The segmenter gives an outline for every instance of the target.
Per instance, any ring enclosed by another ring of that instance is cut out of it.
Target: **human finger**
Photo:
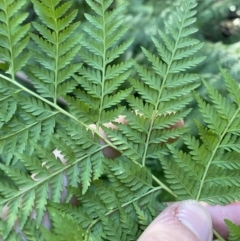
[[[178,202],[172,204],[165,209],[147,228],[138,240],[139,241],[196,241],[212,241],[212,223],[211,218],[209,214],[202,205],[195,201],[190,200],[186,201]]]
[[[211,206],[207,204],[202,204],[206,209],[209,213],[212,219],[213,224],[213,228],[224,238],[227,239],[229,235],[229,231],[226,224],[225,224],[224,220],[227,219],[234,223],[238,225],[240,225],[240,202],[235,202],[230,204],[222,206],[223,205],[217,205]]]

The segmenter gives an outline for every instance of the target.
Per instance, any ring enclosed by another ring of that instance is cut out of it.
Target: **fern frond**
[[[225,220],[225,222],[230,232],[229,239],[229,241],[237,241],[240,237],[240,226],[235,224],[232,222],[228,220]]]
[[[151,202],[151,203],[147,208],[143,210],[139,204],[138,202],[134,202],[133,205],[137,215],[138,221],[141,226],[139,228],[143,230],[145,230],[148,225],[153,221],[153,217],[156,217],[161,209],[160,208],[159,203],[154,202],[154,193],[151,200],[147,200]]]
[[[12,118],[16,111],[17,107],[17,103],[9,96],[8,96],[1,101],[2,107],[2,112],[0,114],[0,127],[2,127],[2,125],[6,122],[7,122]]]
[[[5,118],[9,117],[10,118],[3,126],[0,131],[1,135],[0,140],[0,148],[1,152],[5,157],[5,161],[8,165],[11,161],[15,162],[17,152],[18,153],[23,153],[28,145],[28,141],[37,141],[42,137],[42,143],[45,147],[49,142],[49,136],[53,133],[55,125],[55,119],[58,112],[53,111],[46,105],[36,99],[32,98],[27,98],[18,94],[18,95],[13,101],[15,105],[10,106],[13,108],[8,113]],[[13,116],[13,110],[15,115],[16,108],[16,99],[18,101],[18,105],[17,110],[21,112],[18,116]],[[33,151],[32,147],[28,149],[29,154]],[[8,99],[8,107],[11,102]]]
[[[30,35],[32,43],[28,44],[30,25],[23,25],[28,15],[19,10],[28,3],[23,0],[0,0],[0,59],[5,62],[0,64],[0,70],[6,72],[0,75],[0,151],[1,157],[0,170],[6,180],[0,182],[0,210],[7,210],[7,215],[0,222],[0,239],[7,240],[82,240],[101,241],[114,240],[136,240],[160,209],[158,201],[162,188],[181,200],[190,198],[211,203],[226,203],[240,198],[239,185],[239,156],[240,111],[239,87],[225,71],[221,70],[232,100],[230,101],[204,82],[212,104],[208,103],[196,93],[196,98],[206,126],[196,122],[199,139],[186,134],[183,138],[186,152],[178,150],[177,145],[169,143],[188,132],[188,128],[181,128],[183,120],[192,109],[186,107],[192,100],[192,93],[198,86],[198,76],[190,70],[205,58],[193,56],[204,46],[201,42],[191,37],[197,31],[193,26],[195,20],[196,0],[183,0],[181,5],[172,16],[172,21],[165,21],[166,32],[159,30],[156,36],[151,38],[156,52],[142,47],[143,54],[151,66],[145,67],[129,59],[129,55],[123,56],[132,44],[134,39],[126,39],[129,24],[125,23],[124,12],[127,5],[118,2],[115,9],[114,0],[86,0],[91,12],[85,14],[86,21],[81,25],[84,34],[78,33],[80,23],[76,21],[78,11],[73,9],[73,1],[50,0],[32,0],[37,21],[32,23],[34,30]],[[168,181],[174,193],[157,178],[145,167],[146,159],[160,159]],[[114,160],[105,159],[105,148],[110,146],[124,155]],[[40,227],[48,210],[54,227],[49,231]],[[27,87],[14,76],[22,67],[26,75]],[[25,48],[28,47],[33,56],[31,64],[27,65],[28,57]],[[80,203],[76,208],[69,203],[73,195]],[[125,117],[125,124],[120,123],[116,118],[121,115]],[[113,129],[103,126],[110,121],[115,125]],[[138,76],[130,78],[134,66]],[[57,157],[56,152],[62,153],[64,159]],[[170,154],[174,158],[174,162],[169,158]],[[19,234],[14,233],[21,230]]]
[[[188,135],[184,137],[184,142],[189,152],[189,154],[177,150],[175,147],[169,146],[171,153],[176,161],[168,159],[160,158],[166,174],[167,179],[173,189],[180,199],[186,199],[191,198],[197,200],[205,201],[211,203],[220,203],[224,204],[240,199],[239,185],[240,187],[239,178],[239,137],[235,134],[239,132],[239,128],[240,106],[238,102],[239,90],[235,81],[225,70],[221,70],[229,92],[232,99],[228,100],[204,81],[204,84],[209,93],[211,103],[206,103],[198,94],[196,97],[204,121],[208,127],[203,127],[200,123],[196,122],[198,129],[199,139]],[[234,130],[232,131],[232,125]]]
[[[159,118],[163,121],[164,117],[167,118],[166,122],[175,120],[175,123],[181,120],[184,116],[184,108],[189,104],[192,99],[191,92],[200,85],[195,83],[199,76],[195,74],[183,73],[187,70],[195,66],[203,60],[203,57],[193,57],[193,54],[202,48],[203,44],[189,36],[198,31],[191,26],[196,20],[193,16],[197,13],[194,9],[196,5],[195,1],[187,0],[181,6],[172,16],[173,22],[171,23],[165,22],[167,33],[159,30],[158,34],[161,40],[154,37],[152,39],[158,54],[152,53],[143,47],[142,50],[145,56],[149,61],[155,74],[151,73],[148,69],[137,64],[135,67],[142,80],[131,80],[131,84],[141,98],[130,96],[128,98],[129,105],[136,110],[147,119],[149,123],[147,127],[147,133],[145,139],[144,153],[141,160],[143,165],[145,165],[146,158],[150,157],[147,150],[153,144],[158,145],[178,136],[182,135],[185,131],[180,129],[173,131],[157,131],[166,127],[160,125]],[[168,116],[167,113],[174,113],[177,115],[172,114]]]
[[[134,192],[136,196],[133,197],[144,195],[142,194],[146,193],[152,187],[151,182],[152,184],[152,177],[149,172],[145,168],[141,168],[141,167],[135,164],[133,164],[125,163],[121,161],[122,162],[118,162],[118,165],[112,163],[108,163],[111,172],[110,177],[110,181],[113,180],[118,180],[119,183],[123,183],[126,187],[128,187],[130,191]],[[121,193],[122,198],[124,194],[125,193]]]
[[[39,31],[39,35],[34,34],[30,34],[37,47],[35,51],[35,58],[38,63],[30,66],[25,71],[39,94],[39,95],[26,88],[14,80],[15,69],[11,74],[11,80],[5,77],[2,86],[16,85],[18,89],[11,91],[7,97],[5,93],[3,102],[6,115],[5,120],[6,123],[1,130],[1,148],[6,163],[9,164],[16,153],[23,153],[29,141],[37,141],[41,138],[42,143],[45,147],[49,142],[49,136],[52,134],[55,127],[57,112],[54,111],[59,108],[57,102],[58,98],[75,89],[77,82],[73,79],[73,75],[79,68],[81,64],[74,64],[69,65],[77,55],[80,49],[79,43],[81,35],[72,34],[79,26],[79,22],[72,23],[77,14],[76,10],[66,15],[72,4],[71,2],[60,4],[60,1],[50,3],[47,1],[33,1],[35,11],[43,23],[32,23],[36,30]],[[5,8],[4,12],[11,11],[7,8],[11,8],[12,13],[21,7],[25,1],[18,1],[13,4],[10,1],[9,5],[4,3],[0,5]],[[23,48],[19,47],[19,49],[14,48],[7,50],[14,56],[18,56]],[[11,17],[10,13],[5,22],[6,26]],[[18,100],[18,106],[11,104],[13,97],[16,104]],[[11,31],[16,31],[9,28],[10,33],[8,37],[11,41]],[[26,93],[35,96],[28,99]],[[29,149],[29,154],[35,149],[31,146]],[[26,15],[20,19],[24,20],[28,16]],[[19,112],[21,114],[14,116],[15,112]],[[14,57],[9,65],[13,65]],[[26,58],[21,54],[22,61]],[[6,85],[5,80],[11,83]],[[27,31],[23,30],[21,36]],[[22,63],[17,60],[17,65]],[[10,42],[15,44],[14,39]],[[7,135],[5,134],[7,130],[9,131]],[[19,36],[18,41],[22,40]],[[14,164],[16,160],[11,163]]]
[[[48,210],[51,216],[52,223],[53,227],[51,231],[45,228],[41,227],[43,237],[48,241],[52,240],[55,241],[59,240],[63,241],[71,239],[71,240],[76,241],[82,241],[83,239],[84,234],[82,229],[74,219],[69,215],[61,213],[55,209],[51,207]]]
[[[137,143],[135,142],[134,144],[134,139],[136,138],[132,138],[133,140],[133,141],[122,133],[116,130],[112,130],[108,128],[103,128],[104,131],[111,140],[112,143],[116,146],[117,146],[117,150],[124,152],[124,155],[129,158],[135,161],[142,157],[143,151],[143,145],[140,145],[143,143]]]
[[[117,107],[122,100],[125,100],[132,90],[130,89],[123,90],[117,93],[114,92],[128,79],[131,72],[129,70],[132,65],[132,61],[128,61],[117,64],[112,64],[131,44],[133,41],[132,39],[126,42],[120,44],[119,41],[127,31],[127,27],[123,25],[124,19],[121,17],[125,8],[124,4],[119,6],[111,11],[107,10],[113,1],[106,1],[102,0],[96,2],[89,0],[87,2],[92,9],[95,15],[85,14],[88,23],[83,27],[86,35],[82,42],[83,47],[81,50],[81,56],[88,67],[83,67],[75,77],[76,81],[80,84],[84,91],[76,90],[76,97],[89,106],[89,111],[93,112],[94,117],[97,109],[98,113],[94,121],[98,127],[106,121],[106,116],[111,117],[108,121],[115,119],[120,111]],[[111,114],[107,113],[111,110]]]
[[[20,70],[27,62],[30,56],[25,50],[28,44],[29,40],[28,32],[30,28],[30,24],[22,24],[28,18],[28,13],[23,13],[17,14],[26,3],[26,0],[8,1],[0,0],[0,12],[1,16],[0,21],[0,58],[4,61],[9,64],[9,68],[8,72],[11,76],[12,79],[15,79],[16,72]]]
[[[83,189],[84,191],[89,185],[91,176],[88,178],[85,177],[92,174],[92,168],[96,179],[98,178],[102,169],[97,162],[99,161],[99,155],[94,155],[94,152],[97,153],[103,148],[98,148],[99,144],[94,148],[95,150],[92,154],[92,159],[89,154],[81,155],[78,159],[78,153],[86,153],[87,148],[93,149],[92,145],[86,145],[80,152],[79,143],[76,144],[79,144],[68,148],[73,152],[78,149],[74,159],[72,158],[65,164],[55,157],[52,152],[35,145],[35,156],[21,155],[18,156],[21,161],[29,172],[29,175],[15,168],[0,164],[0,167],[12,181],[14,183],[14,187],[8,185],[6,186],[10,187],[8,193],[2,186],[0,194],[3,198],[0,202],[0,206],[8,208],[7,220],[6,221],[7,225],[4,231],[4,237],[7,238],[17,218],[22,229],[34,209],[36,213],[36,225],[38,226],[41,222],[46,209],[46,205],[49,200],[59,203],[66,184],[64,180],[69,181],[71,185],[76,187],[81,180],[79,175],[81,171],[81,178]],[[91,159],[91,165],[93,166],[90,170],[86,170],[87,164]],[[86,144],[86,140],[81,139],[81,141]],[[67,142],[65,137],[64,141],[70,145],[71,143]],[[70,152],[68,151],[68,157]]]
[[[23,234],[26,239],[30,241],[44,241],[44,240],[43,236],[38,228],[36,228],[35,223],[35,221],[33,220],[28,220],[28,221],[25,226],[23,230],[24,232],[24,234]]]
[[[73,90],[77,84],[73,79],[73,74],[77,72],[81,65],[79,64],[71,64],[71,67],[68,66],[78,54],[81,47],[80,44],[81,35],[74,35],[73,33],[79,26],[80,22],[72,23],[77,14],[76,9],[67,15],[66,14],[73,3],[67,2],[63,4],[58,3],[61,1],[53,3],[43,0],[44,1],[33,0],[34,8],[42,22],[43,23],[33,23],[34,28],[39,32],[40,36],[31,33],[31,38],[38,47],[35,51],[35,59],[40,66],[29,66],[28,76],[30,77],[33,84],[37,90],[43,97],[52,99],[55,104],[59,97]]]
[[[8,238],[9,241],[22,241],[22,237],[23,237],[21,232],[11,232],[11,233]],[[4,231],[6,227],[6,225],[4,221],[1,221],[0,224],[0,233],[2,234]],[[0,239],[3,240],[4,240],[3,236],[1,235],[0,234]]]
[[[83,193],[85,193],[90,185],[91,181],[99,178],[102,174],[104,169],[103,166],[103,153],[98,151],[101,150],[105,147],[102,146],[96,141],[91,132],[84,129],[77,124],[73,122],[70,127],[68,123],[62,121],[60,122],[65,131],[58,131],[58,140],[54,142],[59,150],[65,150],[66,148],[65,146],[63,149],[58,145],[62,143],[61,142],[68,146],[69,150],[73,150],[72,151],[71,155],[74,153],[74,157],[69,155],[68,156],[68,152],[65,158],[76,159],[80,158],[82,161],[72,167],[72,169],[67,171],[66,173],[67,177],[69,174],[69,185],[76,187],[77,183],[81,182],[82,188]],[[80,178],[72,177],[71,174],[72,172],[78,176],[79,171],[81,172]],[[81,138],[83,134],[86,138]],[[68,135],[68,140],[66,143],[66,138]],[[65,155],[65,151],[61,152]]]
[[[220,70],[225,81],[227,87],[229,91],[229,93],[233,101],[238,105],[240,105],[239,89],[240,89],[239,85],[235,79],[233,79],[233,77],[225,70],[221,68],[220,69]]]
[[[90,124],[94,123],[94,122],[97,117],[98,113],[97,111],[93,112],[92,110],[90,117],[89,115],[90,109],[89,105],[86,104],[82,102],[74,97],[66,96],[64,96],[64,100],[65,98],[67,105],[68,103],[69,112],[72,116],[76,116],[80,119],[81,119],[83,123]],[[79,92],[73,91],[76,93],[78,93]]]
[[[136,240],[139,235],[139,225],[137,216],[135,212],[135,208],[140,209],[149,215],[149,220],[153,218],[150,206],[153,200],[153,196],[161,189],[155,188],[151,185],[152,180],[151,175],[147,169],[140,166],[129,161],[122,163],[122,161],[117,161],[105,160],[104,162],[107,173],[109,179],[97,180],[93,182],[91,188],[83,195],[81,190],[78,188],[70,188],[70,192],[75,195],[80,202],[80,207],[72,207],[68,204],[51,204],[56,208],[62,212],[65,212],[80,223],[82,227],[87,229],[86,235],[90,241],[93,237],[98,237],[97,240],[113,240]],[[115,226],[114,227],[114,223],[119,225]]]
[[[29,41],[28,32],[30,28],[30,24],[22,24],[28,18],[28,13],[22,12],[22,9],[27,2],[23,0],[19,0],[17,1],[1,1],[0,4],[0,50],[0,57],[7,65],[7,69],[6,73],[10,75],[13,82],[15,81],[15,76],[16,72],[22,69],[22,68],[27,62],[29,58],[29,54],[26,50]],[[0,124],[1,128],[0,132],[1,132],[0,148],[5,163],[9,165],[14,155],[15,150],[22,152],[25,148],[27,139],[27,134],[23,128],[20,132],[18,136],[14,134],[14,130],[19,129],[16,120],[15,115],[19,108],[14,96],[22,92],[17,86],[17,88],[3,79],[1,75],[1,96],[0,100],[2,109],[1,110]],[[5,124],[10,122],[12,124]],[[9,130],[8,133],[5,131]]]
[[[123,209],[119,216],[120,225],[116,223],[113,223],[111,219],[110,221],[109,218],[102,215],[100,217],[101,221],[103,225],[103,230],[104,234],[101,236],[105,239],[110,240],[134,240],[136,239],[136,235],[138,230],[138,226],[136,222],[133,222],[133,219],[129,217],[126,213],[125,214]],[[126,223],[129,223],[127,226]],[[131,226],[128,225],[131,224]]]

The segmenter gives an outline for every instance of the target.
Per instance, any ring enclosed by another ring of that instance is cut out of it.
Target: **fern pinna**
[[[165,152],[164,148],[159,148],[159,143],[167,142],[171,138],[175,138],[183,134],[185,130],[182,128],[169,129],[169,127],[182,119],[190,112],[184,108],[192,99],[191,93],[199,84],[194,82],[198,79],[198,75],[184,73],[186,69],[193,67],[204,59],[203,57],[192,57],[193,54],[202,47],[202,43],[197,40],[189,36],[198,30],[189,26],[196,20],[193,16],[196,12],[192,9],[197,5],[192,1],[183,2],[183,9],[180,8],[173,16],[174,25],[165,22],[167,34],[159,30],[158,34],[161,40],[160,42],[156,37],[152,37],[153,43],[156,47],[156,51],[159,55],[150,53],[147,49],[142,48],[144,54],[151,64],[152,71],[144,67],[137,64],[135,66],[141,80],[130,79],[130,82],[136,92],[141,98],[132,95],[128,97],[129,104],[134,112],[127,112],[126,115],[129,122],[127,126],[123,125],[119,126],[119,131],[113,134],[106,130],[113,143],[118,141],[124,137],[125,142],[123,149],[126,156],[126,143],[134,143],[129,146],[129,157],[136,160],[141,159],[142,166],[145,166],[146,158],[155,157]]]
[[[187,153],[170,146],[169,147],[171,155],[174,159],[174,163],[166,159],[161,159],[168,181],[174,192],[178,195],[179,199],[187,199],[189,198],[214,204],[219,203],[224,204],[238,200],[240,199],[239,184],[239,130],[239,114],[240,109],[239,88],[237,83],[225,70],[221,69],[231,100],[223,96],[205,82],[204,83],[209,95],[210,100],[212,104],[207,103],[196,93],[196,99],[198,103],[200,111],[207,126],[203,126],[200,122],[196,121],[196,125],[198,129],[199,138],[189,135],[185,135],[183,139],[189,152]]]
[[[78,12],[72,8],[73,1],[47,0],[31,0],[37,19],[30,24],[25,24],[29,14],[23,11],[29,2],[24,0],[0,0],[0,52],[1,64],[0,99],[1,103],[0,126],[1,173],[3,177],[0,183],[0,205],[2,212],[2,218],[0,224],[0,237],[4,240],[122,240],[135,240],[162,208],[159,196],[163,189],[179,200],[188,198],[217,203],[225,203],[239,198],[238,185],[238,137],[239,101],[237,85],[226,72],[222,70],[233,104],[206,84],[212,104],[208,104],[195,93],[206,127],[197,122],[200,140],[186,134],[187,128],[170,128],[187,116],[190,110],[185,108],[193,98],[192,92],[199,86],[198,75],[187,71],[202,61],[204,57],[194,57],[195,53],[202,47],[202,43],[190,36],[197,31],[193,26],[196,4],[194,0],[183,0],[181,6],[173,13],[172,18],[165,22],[166,30],[159,30],[157,36],[151,38],[157,52],[153,53],[142,47],[143,53],[151,66],[142,66],[123,55],[132,44],[133,40],[121,41],[128,31],[128,26],[124,18],[125,3],[114,5],[113,0],[86,0],[91,12],[85,14],[86,23],[77,22]],[[171,189],[152,174],[147,165],[150,157],[160,161]],[[112,161],[102,154],[107,145],[122,153],[120,157]],[[179,151],[175,144],[170,141],[182,135],[189,153]],[[42,222],[48,214],[53,223],[50,231],[42,226]],[[118,123],[117,118],[124,113],[126,125]],[[20,70],[24,72],[25,82],[18,78]],[[73,195],[77,200],[78,206],[71,205]],[[113,122],[113,129],[105,127],[105,123]],[[65,157],[55,157],[56,149]],[[138,74],[131,75],[133,68]],[[103,134],[103,129],[108,137]],[[68,231],[62,232],[68,227]]]

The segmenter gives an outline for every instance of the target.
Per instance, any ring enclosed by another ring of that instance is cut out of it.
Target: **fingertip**
[[[163,241],[167,240],[172,241],[178,240],[179,241],[212,241],[212,225],[211,218],[207,211],[199,203],[190,200],[190,201],[177,202],[170,205],[154,220],[144,232],[138,241],[152,240],[159,241]]]
[[[184,123],[185,124],[183,119],[180,120],[173,125],[170,126],[171,130],[172,129],[180,127],[184,127]]]
[[[202,204],[206,209],[209,213],[212,219],[213,224],[213,228],[224,238],[228,238],[229,234],[229,231],[227,226],[224,220],[227,219],[234,223],[238,225],[240,225],[240,202],[235,202],[227,205],[221,206],[223,205],[216,205],[212,206],[205,203],[202,203]]]
[[[176,216],[179,220],[183,224],[198,237],[199,240],[204,241],[212,241],[213,234],[212,231],[212,221],[210,216],[206,209],[200,204],[198,202],[191,200],[186,200],[188,201],[181,202],[178,208],[178,212],[177,212]]]

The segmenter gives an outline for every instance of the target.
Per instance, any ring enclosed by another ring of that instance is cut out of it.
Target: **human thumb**
[[[188,200],[189,201],[176,202],[167,207],[162,213],[158,216],[153,221],[147,228],[140,237],[137,241],[189,241],[212,241],[213,234],[212,231],[212,221],[210,216],[203,206],[196,201]]]

